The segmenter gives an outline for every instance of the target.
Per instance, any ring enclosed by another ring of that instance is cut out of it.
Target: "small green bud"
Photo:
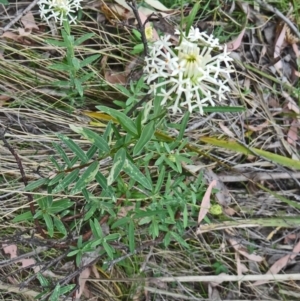
[[[210,213],[213,215],[221,215],[223,211],[222,210],[222,206],[218,204],[215,204],[211,206],[209,210],[209,214]]]

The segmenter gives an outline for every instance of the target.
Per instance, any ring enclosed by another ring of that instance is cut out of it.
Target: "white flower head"
[[[226,46],[222,47],[219,43],[219,40],[212,35],[209,35],[204,32],[200,32],[198,28],[191,27],[188,36],[176,30],[175,35],[181,35],[179,42],[180,44],[174,47],[170,40],[170,36],[164,36],[150,46],[149,56],[145,58],[146,64],[144,70],[146,83],[150,85],[150,92],[153,92],[162,97],[162,105],[165,105],[170,99],[173,103],[169,108],[175,113],[185,106],[191,112],[198,108],[203,115],[203,106],[209,105],[214,106],[216,99],[220,101],[225,99],[225,93],[231,91],[227,85],[229,73],[233,71],[231,64],[232,58],[229,57]],[[163,79],[158,84],[152,83],[159,78]],[[220,53],[214,55],[210,54],[214,50]],[[161,93],[156,93],[158,88]]]
[[[41,18],[49,22],[49,19],[54,18],[55,22],[59,21],[61,26],[63,22],[64,21],[68,21],[71,23],[76,23],[76,20],[77,16],[71,15],[76,13],[81,7],[81,6],[80,2],[83,0],[39,0],[38,5],[39,5]]]

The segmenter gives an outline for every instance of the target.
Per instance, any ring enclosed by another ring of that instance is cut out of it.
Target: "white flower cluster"
[[[230,63],[233,59],[228,56],[226,45],[221,47],[218,39],[208,35],[204,32],[200,32],[198,28],[191,27],[188,35],[181,33],[177,30],[174,34],[179,35],[179,45],[174,47],[170,40],[171,36],[164,36],[150,46],[150,51],[149,56],[145,58],[146,64],[144,70],[146,83],[150,85],[150,89],[149,93],[156,93],[156,95],[163,97],[161,105],[165,105],[169,99],[173,104],[169,107],[175,115],[177,111],[181,112],[180,107],[187,107],[190,112],[197,108],[203,115],[203,106],[207,106],[208,102],[211,106],[215,105],[214,98],[220,101],[225,98],[225,93],[230,91],[227,82],[229,77],[229,73],[233,71]],[[218,50],[222,50],[222,52],[214,56],[210,55],[213,49]],[[159,87],[161,92],[156,92]],[[157,84],[158,78],[160,80]]]
[[[81,7],[80,1],[81,2],[83,1],[81,0],[39,0],[38,5],[39,5],[41,18],[47,21],[48,23],[49,19],[54,18],[55,22],[60,21],[60,25],[62,25],[63,21],[68,21],[71,23],[76,23],[76,21],[77,15],[73,16],[72,14],[76,13]]]

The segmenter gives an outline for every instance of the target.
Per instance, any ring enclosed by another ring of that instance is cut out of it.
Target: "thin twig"
[[[35,0],[26,7],[28,8],[26,8],[20,13],[8,24],[4,27],[3,31],[6,31],[13,25],[21,19],[21,17],[31,10],[37,3],[40,0]]]
[[[130,8],[131,8],[136,19],[138,23],[138,30],[140,31],[143,45],[144,45],[144,54],[147,58],[148,54],[148,50],[147,39],[145,33],[145,25],[147,21],[143,24],[140,17],[137,6],[136,1],[134,0],[128,1],[130,0],[126,0],[126,2]]]
[[[272,281],[276,282],[283,281],[291,281],[300,280],[300,272],[295,274],[272,274],[250,275],[223,275],[225,274],[217,275],[186,276],[154,277],[148,277],[142,279],[147,283],[159,283],[166,282],[164,283],[172,282],[176,282],[176,281],[184,283],[191,282],[214,282],[218,283],[225,282],[240,282],[251,281],[255,282],[261,280]],[[89,279],[90,282],[133,282],[140,281],[142,278],[123,278],[101,279]]]
[[[258,4],[262,6],[269,11],[275,14],[276,15],[286,23],[292,30],[297,36],[300,40],[300,33],[297,28],[293,23],[291,20],[290,20],[285,16],[277,9],[266,2],[265,2],[261,0],[255,0]]]
[[[5,137],[6,129],[0,134],[0,140],[2,140],[4,145],[10,152],[14,157],[19,168],[21,175],[22,180],[25,186],[28,184],[23,166],[20,158],[13,148],[8,142]],[[34,201],[32,195],[29,193],[24,194],[27,196],[29,202],[30,210],[33,216],[35,215]],[[39,233],[40,234],[44,237],[46,237],[46,236],[42,228],[37,219],[34,220],[35,224],[35,225]]]
[[[21,261],[20,260],[25,258],[29,258],[36,255],[49,249],[49,247],[37,247],[34,251],[20,255],[20,256],[12,258],[8,260],[4,260],[0,262],[0,267],[2,268],[11,264],[15,262]]]
[[[235,174],[231,172],[230,174],[218,174],[218,178],[223,182],[242,182],[249,181],[253,180],[257,182],[260,181],[271,180],[300,178],[300,172],[293,172],[289,173],[285,172],[271,172],[273,173],[265,172],[260,172],[254,173],[252,172],[240,174],[237,173]]]

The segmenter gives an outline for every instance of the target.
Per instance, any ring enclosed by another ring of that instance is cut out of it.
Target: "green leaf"
[[[47,44],[56,46],[61,47],[66,47],[66,43],[64,41],[60,41],[51,39],[46,39],[45,41]]]
[[[46,213],[47,214],[43,214],[43,217],[45,221],[47,230],[50,237],[53,237],[54,231],[53,221],[50,215]]]
[[[190,248],[189,246],[183,238],[182,240],[182,237],[178,234],[175,232],[171,231],[170,233],[174,238],[176,241],[180,243],[180,244],[188,249]]]
[[[92,63],[100,57],[100,54],[94,54],[96,55],[92,55],[86,58],[80,63],[80,67],[82,68],[86,66],[91,64]]]
[[[95,76],[95,73],[91,72],[89,73],[87,73],[80,77],[81,84],[82,83],[83,83],[89,80]]]
[[[32,191],[41,186],[48,183],[49,181],[49,179],[47,178],[42,178],[29,184],[25,187],[25,191]]]
[[[75,186],[70,192],[70,194],[75,194],[77,193],[87,186],[90,182],[94,180],[97,173],[99,169],[99,163],[98,161],[94,161],[84,172],[75,185]]]
[[[35,216],[34,214],[33,219],[35,219],[39,218],[43,215],[43,211],[42,210],[38,210],[35,212]]]
[[[83,35],[74,41],[74,46],[78,46],[87,40],[91,38],[96,34],[93,33],[87,33]]]
[[[97,109],[104,112],[117,119],[122,127],[129,133],[135,136],[137,136],[138,133],[134,122],[127,116],[123,113],[114,109],[108,107],[102,106],[96,106]]]
[[[160,168],[159,172],[160,172],[157,180],[154,192],[155,194],[159,193],[160,190],[163,184],[164,179],[165,175],[165,165],[162,165]]]
[[[111,228],[114,229],[124,225],[128,223],[130,219],[129,217],[124,217],[117,220],[117,221],[112,224]]]
[[[53,177],[55,178],[53,178],[49,181],[48,186],[51,186],[58,183],[63,177],[64,179],[65,174],[64,176],[64,173],[58,173],[58,174]]]
[[[74,250],[68,253],[67,256],[68,257],[74,256],[75,255],[79,252],[81,251],[77,249],[75,250]]]
[[[67,164],[68,168],[71,168],[72,166],[71,162],[69,158],[63,149],[59,144],[55,143],[52,144],[53,146],[59,154],[65,163]]]
[[[65,71],[69,72],[74,69],[70,66],[66,64],[60,63],[56,63],[58,64],[53,64],[47,67],[50,69],[58,71]]]
[[[70,207],[75,203],[69,199],[62,199],[57,201],[55,201],[52,205],[50,209],[49,207],[49,212],[52,213],[57,213],[61,211],[65,210]]]
[[[51,84],[54,86],[63,87],[70,87],[70,81],[53,81]]]
[[[124,148],[120,148],[117,152],[114,157],[113,165],[112,165],[110,173],[107,179],[107,184],[110,185],[114,182],[120,173],[124,165],[126,158],[126,152]]]
[[[104,152],[104,153],[108,153],[110,150],[109,146],[105,139],[100,136],[100,135],[89,129],[80,127],[77,127],[73,125],[70,125],[70,128],[75,132],[83,136],[100,150]]]
[[[124,164],[123,169],[130,177],[139,183],[144,187],[147,189],[152,190],[152,186],[150,182],[138,168],[131,161],[126,159],[126,164]]]
[[[155,132],[155,123],[154,121],[150,121],[143,129],[141,135],[135,146],[133,150],[133,156],[135,156],[139,154],[143,149],[146,144],[150,141],[153,136]]]
[[[128,233],[129,245],[129,249],[132,254],[135,250],[135,245],[134,228],[134,223],[132,219],[129,222]]]
[[[95,153],[97,152],[98,148],[94,145],[92,145],[88,151],[87,150],[86,154],[89,160],[91,160]]]
[[[119,91],[129,98],[130,97],[132,96],[130,91],[123,86],[119,84],[116,84],[116,86],[119,90]]]
[[[165,247],[166,247],[170,244],[171,240],[171,236],[170,232],[167,232],[163,240]]]
[[[182,140],[184,135],[185,131],[186,130],[190,115],[189,111],[187,111],[184,116],[180,125],[180,131],[178,137],[177,136],[176,140]]]
[[[98,172],[95,177],[95,178],[98,183],[103,189],[104,190],[106,190],[108,187],[107,183],[107,179],[104,177],[100,171],[98,171]]]
[[[119,239],[120,238],[120,234],[118,233],[112,233],[114,234],[110,234],[105,237],[105,241],[114,241]]]
[[[64,286],[60,288],[60,295],[63,295],[71,291],[76,285],[74,284],[71,284]]]
[[[80,96],[83,97],[83,88],[80,80],[76,78],[74,81],[75,85],[75,87]]]
[[[138,54],[142,52],[143,52],[144,48],[144,45],[142,44],[138,44],[134,46],[132,51],[129,53],[134,54]]]
[[[90,225],[93,233],[95,237],[99,238],[103,238],[103,232],[101,226],[96,218],[94,218],[94,221],[90,220]]]
[[[55,287],[52,294],[51,295],[49,299],[49,301],[57,301],[59,299],[60,291],[60,284],[58,283]]]
[[[141,35],[140,31],[136,30],[137,29],[132,29],[132,32],[136,38],[140,41],[141,41]]]
[[[53,156],[50,156],[49,159],[51,163],[52,161],[52,163],[58,171],[62,171],[64,168],[63,164],[62,167]]]
[[[107,242],[103,241],[103,247],[105,250],[107,254],[110,258],[111,259],[113,259],[113,255],[114,251],[112,248]]]
[[[80,251],[78,254],[77,252],[76,258],[75,262],[76,260],[76,266],[79,267],[81,263],[82,255],[82,254]]]
[[[98,208],[97,204],[93,203],[93,204],[87,212],[85,213],[84,220],[85,221],[89,220],[93,215]]]
[[[54,209],[57,211],[54,213],[65,210],[72,206],[75,203],[69,199],[62,199],[58,201],[55,201],[52,205],[50,209]]]
[[[39,281],[41,286],[44,287],[48,287],[50,284],[47,278],[42,275],[41,273],[37,273],[37,278]]]
[[[58,135],[58,136],[69,148],[83,163],[87,163],[88,159],[85,153],[81,149],[73,140],[66,136],[59,134]]]
[[[186,19],[186,25],[185,32],[186,30],[186,35],[187,37],[190,30],[191,27],[194,23],[195,18],[200,8],[200,2],[202,1],[200,1],[195,4],[193,4],[193,7],[191,11]]]
[[[57,230],[65,236],[67,235],[67,233],[66,229],[64,225],[61,221],[61,220],[56,217],[53,217],[54,225]]]
[[[184,206],[183,215],[183,226],[185,229],[188,225],[188,214],[187,205]]]
[[[77,179],[79,173],[79,169],[78,168],[74,170],[65,177],[53,190],[52,193],[55,194],[63,190],[67,187]]]
[[[28,212],[25,212],[21,214],[16,216],[12,221],[13,222],[19,222],[27,220],[32,220],[33,218],[33,216],[31,212],[30,211],[26,211]]]

